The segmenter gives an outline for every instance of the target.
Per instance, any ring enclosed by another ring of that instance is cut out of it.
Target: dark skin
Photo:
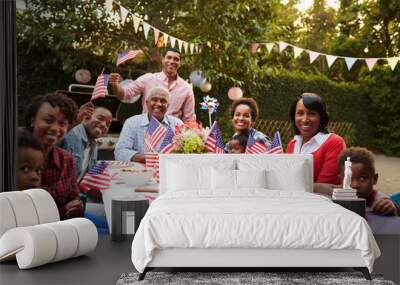
[[[83,122],[88,138],[92,141],[97,138],[101,137],[107,134],[112,121],[112,115],[110,111],[106,108],[98,107],[94,111],[90,117],[86,117]],[[88,198],[89,197],[96,202],[102,202],[102,197],[101,192],[98,190],[91,189],[87,191]]]
[[[149,120],[153,115],[160,123],[163,119],[168,108],[169,104],[167,95],[159,93],[157,93],[152,96],[153,97],[147,98],[146,102],[148,110],[149,116]],[[131,161],[143,163],[145,163],[145,156],[144,154],[136,153],[131,159]]]
[[[229,153],[237,153],[235,154],[241,153],[245,153],[245,147],[242,145],[241,145],[239,140],[235,139],[231,139],[229,142],[228,146],[229,150]]]
[[[99,138],[107,134],[112,121],[112,115],[110,111],[104,108],[99,107],[95,109],[96,110],[92,113],[91,117],[87,118],[82,122],[84,126],[89,139],[92,140]]]
[[[35,188],[40,188],[41,184],[41,174],[43,170],[44,166],[44,157],[42,151],[31,148],[20,147],[17,152],[17,190],[23,190]]]
[[[378,174],[374,173],[362,163],[352,163],[352,172],[351,187],[357,190],[357,196],[361,198],[367,199],[371,195],[373,188],[376,184],[378,180]],[[389,199],[382,199],[372,206],[372,208],[374,213],[386,215],[397,215],[397,209],[393,201]],[[344,175],[343,166],[340,170],[340,177],[341,183],[343,183]]]
[[[162,59],[163,71],[166,75],[168,79],[168,85],[170,86],[177,78],[178,73],[178,69],[180,68],[181,63],[180,58],[180,54],[173,51],[168,51]],[[121,86],[120,87],[121,76],[117,73],[111,73],[110,75],[109,82],[113,89],[114,94],[121,100],[122,100],[124,96],[124,92]]]
[[[236,132],[241,133],[247,133],[249,129],[253,126],[254,122],[254,118],[252,118],[252,111],[250,107],[244,104],[241,104],[236,106],[232,119],[232,124]]]
[[[378,175],[361,163],[352,163],[352,174],[351,187],[357,190],[357,196],[361,198],[367,199],[371,195],[372,191],[378,180]],[[378,214],[389,215],[399,215],[398,209],[392,200],[388,199],[382,199],[375,204],[372,209],[374,213]],[[344,175],[344,170],[341,166],[339,177],[340,177],[341,185],[336,185],[321,183],[314,183],[314,192],[331,196],[334,188],[341,188],[343,183]]]
[[[31,121],[31,125],[33,129],[33,135],[39,139],[43,145],[45,161],[44,168],[46,168],[48,163],[47,159],[50,153],[61,139],[64,137],[69,127],[69,123],[64,113],[63,114],[58,106],[52,107],[49,103],[45,102],[40,107]],[[62,207],[65,211],[66,218],[81,217],[83,210],[83,205],[81,200],[78,198],[68,202]]]

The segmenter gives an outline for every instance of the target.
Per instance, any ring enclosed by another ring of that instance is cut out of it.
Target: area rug
[[[346,285],[362,284],[391,285],[395,285],[393,281],[384,280],[382,276],[378,275],[372,275],[373,281],[366,280],[361,272],[148,272],[144,280],[138,281],[139,273],[130,273],[122,274],[116,284],[119,285],[136,285],[155,284],[159,285],[168,284],[176,285],[191,284],[215,284],[230,285],[234,284],[241,285],[246,284],[291,285],[303,284]]]

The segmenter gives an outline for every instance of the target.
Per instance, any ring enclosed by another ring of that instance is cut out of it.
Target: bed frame
[[[139,276],[139,280],[143,280],[147,272],[157,268],[233,268],[239,271],[244,271],[255,268],[328,268],[349,267],[362,272],[367,281],[372,279],[359,250],[333,250],[311,249],[239,249],[235,248],[227,249],[215,249],[169,248],[171,249],[156,250],[152,260],[145,269]]]
[[[371,280],[370,273],[363,259],[359,250],[340,250],[318,249],[281,249],[217,248],[202,249],[186,248],[155,249],[153,257],[143,272],[139,276],[139,280],[143,280],[147,272],[156,268],[231,268],[240,271],[246,271],[252,268],[338,268],[349,267],[362,272],[364,276],[367,280]],[[196,164],[211,164],[222,159],[233,160],[244,157],[240,154],[222,155],[213,154],[195,155],[169,154],[160,156],[160,194],[165,193],[168,177],[168,163],[172,162],[179,163],[187,161]],[[304,167],[304,173],[306,184],[306,192],[313,192],[313,162],[312,155],[289,155],[281,154],[279,155],[266,155],[271,164],[278,163],[284,160],[302,160],[305,162]],[[254,155],[250,158],[250,155],[246,155],[246,159],[256,159],[260,159],[260,155]],[[290,168],[285,174],[290,178]]]

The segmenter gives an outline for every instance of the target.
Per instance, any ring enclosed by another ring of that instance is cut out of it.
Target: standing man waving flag
[[[142,95],[142,101],[143,113],[147,112],[146,100],[152,87],[159,86],[165,87],[170,92],[170,100],[167,114],[181,119],[184,121],[193,117],[194,113],[194,107],[195,103],[193,89],[191,85],[181,78],[177,73],[181,63],[179,50],[172,48],[168,48],[166,51],[162,60],[162,64],[163,68],[161,72],[155,73],[148,73],[141,76],[134,81],[123,87],[119,83],[121,78],[118,73],[111,73],[109,81],[113,89],[115,95],[123,102],[132,102],[134,97]]]

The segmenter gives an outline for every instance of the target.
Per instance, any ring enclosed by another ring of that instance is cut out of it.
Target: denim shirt
[[[83,124],[79,124],[69,131],[60,144],[60,148],[61,147],[72,154],[74,156],[77,168],[77,178],[79,179],[83,171],[87,171],[82,169],[82,163],[84,159],[84,151],[88,144],[90,144],[89,160],[87,169],[89,169],[95,165],[97,160],[98,150],[97,145],[94,141],[90,142],[87,136],[85,128]]]
[[[144,137],[149,125],[148,113],[144,113],[144,114],[132,116],[125,121],[117,143],[115,147],[114,154],[116,160],[121,161],[130,161],[133,156],[137,153],[143,154],[145,153],[144,142]],[[166,127],[171,127],[174,131],[176,125],[181,125],[184,123],[179,119],[169,115],[165,115],[161,124]],[[161,144],[161,141],[158,143]]]

